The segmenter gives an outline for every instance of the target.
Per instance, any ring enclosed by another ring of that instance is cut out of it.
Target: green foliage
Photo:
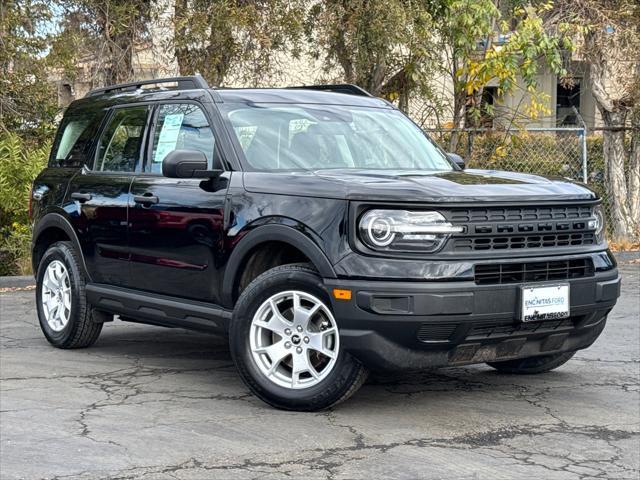
[[[270,72],[274,54],[291,46],[295,48],[302,31],[303,0],[175,0],[175,32],[174,45],[181,74],[186,75],[196,73],[202,74],[209,83],[216,86],[222,85],[233,67],[242,67],[240,73],[247,83],[255,83],[265,74]]]
[[[61,31],[52,46],[59,60],[60,66],[68,77],[73,78],[77,73],[77,67],[89,59],[92,64],[90,73],[92,82],[97,85],[108,85],[133,80],[134,75],[133,62],[137,49],[144,47],[148,37],[152,6],[152,0],[64,0],[59,4],[64,14],[60,25]]]
[[[333,76],[338,68],[341,73],[339,80],[359,85],[374,94],[384,96],[392,100],[400,99],[401,107],[406,107],[410,92],[429,93],[432,87],[429,63],[435,50],[434,44],[432,11],[434,7],[430,2],[415,2],[408,0],[391,0],[384,2],[373,2],[366,0],[325,0],[313,4],[306,21],[306,32],[312,55],[323,60],[325,71]]]
[[[50,82],[50,70],[53,66],[52,59],[46,54],[52,37],[46,28],[52,17],[50,3],[43,0],[1,0],[0,5],[0,132],[13,131],[31,139],[49,135],[52,131],[54,119],[57,112],[57,98],[55,94],[55,85]]]
[[[480,100],[484,87],[492,81],[496,83],[498,96],[514,92],[518,86],[518,80],[522,80],[529,100],[523,105],[526,114],[533,119],[544,113],[548,113],[548,97],[537,90],[537,76],[544,66],[556,74],[563,75],[561,51],[570,44],[554,33],[546,31],[542,15],[551,8],[552,3],[537,3],[538,7],[516,5],[512,8],[502,7],[508,12],[504,18],[496,0],[445,0],[446,8],[436,22],[437,34],[442,42],[442,50],[448,58],[443,64],[453,79],[454,89],[454,127],[459,127],[465,114],[472,124],[480,118]]]
[[[38,148],[29,147],[17,134],[6,133],[0,135],[0,275],[28,273],[29,265],[31,231],[28,215],[30,187],[37,174],[43,169],[46,163],[50,145],[46,143]]]

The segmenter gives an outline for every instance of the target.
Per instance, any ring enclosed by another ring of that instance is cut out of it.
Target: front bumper
[[[324,279],[329,293],[335,288],[352,290],[352,299],[348,301],[332,298],[333,310],[341,329],[341,341],[345,349],[371,368],[386,370],[418,369],[506,360],[582,349],[591,345],[603,330],[607,315],[615,304],[620,292],[620,278],[616,267],[589,277],[562,281],[570,284],[570,317],[566,319],[524,323],[519,320],[520,288],[523,284],[478,285],[473,281],[459,281],[415,282]]]

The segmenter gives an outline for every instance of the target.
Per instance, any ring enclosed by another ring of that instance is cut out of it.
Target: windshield
[[[428,139],[422,131],[399,111],[379,108],[327,105],[226,104],[224,108],[249,165],[254,170],[266,171],[281,170],[364,169],[448,171],[453,169],[443,152]]]

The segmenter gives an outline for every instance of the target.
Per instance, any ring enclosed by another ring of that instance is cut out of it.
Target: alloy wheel
[[[337,360],[339,349],[339,335],[336,322],[329,308],[315,296],[299,291],[284,291],[271,296],[258,309],[253,318],[250,330],[250,346],[253,358],[261,373],[268,379],[278,385],[286,388],[297,389],[309,388],[318,384],[331,372]]]
[[[48,265],[42,281],[42,288],[41,303],[45,318],[49,326],[53,331],[58,332],[64,329],[69,320],[71,312],[71,292],[70,277],[66,267],[60,260],[54,260]]]

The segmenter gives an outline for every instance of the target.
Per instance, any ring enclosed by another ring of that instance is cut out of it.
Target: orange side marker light
[[[333,294],[335,299],[342,300],[351,300],[352,296],[352,291],[347,289],[333,289]]]

